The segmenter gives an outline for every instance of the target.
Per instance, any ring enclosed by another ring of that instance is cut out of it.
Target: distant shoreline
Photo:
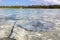
[[[51,5],[45,6],[37,5],[34,5],[30,6],[0,6],[0,8],[60,8],[60,5]]]

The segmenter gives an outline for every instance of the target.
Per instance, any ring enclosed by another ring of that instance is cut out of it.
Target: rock
[[[0,38],[0,40],[15,40],[17,39],[9,38]]]
[[[26,40],[24,36],[27,34],[27,31],[19,27],[15,26],[14,31],[11,37],[12,38],[14,38],[18,40]]]
[[[12,27],[13,27],[14,22],[12,20],[8,20],[10,21],[7,21],[5,25],[0,26],[0,33],[1,31],[0,36],[0,40],[48,40],[49,37],[49,39],[52,38],[50,39],[55,40],[56,38],[56,40],[60,39],[60,36],[59,37],[58,33],[60,34],[60,32],[48,32],[50,31],[46,32],[42,31],[37,31],[39,30],[34,31],[34,29],[31,31],[27,29],[28,30],[23,29],[25,28],[19,25],[19,27],[17,26],[17,22],[15,25],[13,31],[13,33],[9,39],[8,37],[9,35]],[[46,28],[49,27],[55,26],[53,24],[51,25],[50,23],[41,24],[41,22],[39,21],[35,21],[30,23],[30,27],[37,27],[35,28],[39,27],[39,28],[43,25],[42,29],[44,29],[45,26]],[[22,21],[17,21],[20,22]],[[48,24],[48,26],[46,25]],[[28,25],[29,25],[29,24],[28,23]]]
[[[55,29],[53,28],[55,24],[53,22],[49,22],[43,23],[37,20],[36,21],[32,21],[27,23],[23,26],[22,25],[18,23],[17,26],[29,31],[49,31],[51,29]],[[22,24],[24,24],[23,22]]]
[[[34,36],[32,36],[28,39],[31,40],[41,40],[41,38]]]
[[[49,31],[51,28],[52,30],[55,24],[52,22],[47,22],[44,24],[44,28],[42,28],[46,31]]]
[[[9,21],[5,21],[7,22],[2,25],[0,25],[0,38],[8,37],[11,31],[12,27],[14,23],[14,21],[10,20]]]
[[[25,30],[22,28],[16,26],[14,29],[14,32],[12,36],[10,37],[13,38],[14,36],[15,39],[20,40],[40,40],[42,38],[39,38],[43,35],[37,32],[35,32],[31,31],[33,32]]]
[[[24,26],[20,26],[22,25],[17,24],[17,26],[29,31],[39,31],[43,29],[44,25],[39,21],[32,21],[25,24],[27,25]],[[24,24],[24,23],[23,22],[23,24]]]

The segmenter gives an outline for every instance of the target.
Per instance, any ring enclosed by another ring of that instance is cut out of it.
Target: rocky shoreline
[[[22,14],[16,14],[16,16],[14,15],[0,14],[3,16],[0,16],[0,40],[60,40],[60,16],[58,12],[55,12],[56,11],[58,10],[56,10],[53,12],[54,11],[49,10],[51,11],[47,11],[50,9],[47,10],[45,11],[44,9],[44,11],[41,15],[37,15],[32,13],[30,16],[26,17],[26,15],[25,15],[24,14],[26,13]],[[20,18],[27,18],[26,19],[25,21],[24,19],[22,20],[21,21]],[[30,20],[27,19],[28,18],[30,18]],[[35,11],[31,11],[34,12],[35,14]],[[16,24],[13,23],[17,22],[16,23]],[[7,36],[9,36],[10,34],[10,37]],[[24,15],[23,17],[22,15],[23,15]],[[19,20],[17,20],[18,18]],[[13,32],[12,30],[13,28]],[[51,14],[51,12],[52,12],[52,13]],[[35,16],[33,16],[33,15],[34,15]],[[12,16],[13,16],[13,17],[12,18]],[[32,19],[33,18],[33,21]],[[40,20],[37,20],[38,19]],[[12,33],[13,34],[11,34],[11,33]]]

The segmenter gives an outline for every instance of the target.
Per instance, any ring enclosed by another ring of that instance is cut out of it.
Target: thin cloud
[[[54,4],[57,3],[55,4],[60,3],[60,0],[43,0],[46,2],[53,2]]]
[[[35,2],[35,4],[46,4],[44,5],[48,4],[46,5],[51,4],[60,4],[60,0],[30,0],[28,1]]]
[[[28,0],[31,1],[41,1],[39,0]]]

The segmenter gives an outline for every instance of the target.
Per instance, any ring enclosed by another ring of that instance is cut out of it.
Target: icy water
[[[19,26],[23,26],[21,27],[26,29],[27,30],[39,31],[37,30],[41,31],[39,30],[45,30],[43,31],[50,30],[48,31],[53,30],[59,30],[60,27],[57,26],[60,26],[60,9],[18,9],[12,8],[14,9],[10,8],[0,8],[0,25],[2,25],[6,23],[6,21],[10,21],[10,20],[14,21],[18,20],[17,21],[16,25]]]
[[[9,37],[9,34],[11,38],[15,38],[16,40],[60,40],[60,9],[14,9],[14,8],[0,8],[0,38],[5,38],[5,37]],[[13,31],[11,31],[12,29],[13,28]],[[15,27],[13,28],[13,26]],[[8,38],[7,39],[8,40]],[[16,23],[16,24],[15,23]],[[15,25],[14,24],[15,24]],[[12,34],[11,34],[12,33]],[[11,34],[11,35],[10,34]],[[4,39],[5,40],[5,39]]]
[[[12,8],[14,9],[10,8],[12,9],[8,8],[0,8],[0,18],[2,15],[2,17],[6,16],[11,17],[15,17],[17,19],[28,19],[32,20],[35,19],[39,19],[44,16],[47,17],[46,15],[50,16],[57,16],[58,14],[59,17],[60,9],[16,9]],[[56,14],[57,14],[57,15],[56,15]]]

